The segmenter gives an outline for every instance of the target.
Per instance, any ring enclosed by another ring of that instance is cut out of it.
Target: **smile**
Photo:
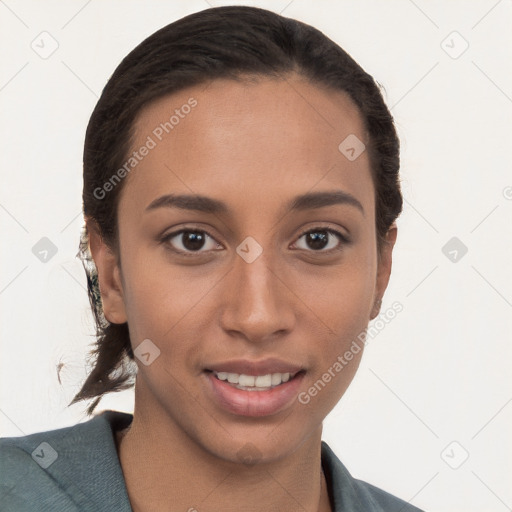
[[[275,373],[263,375],[253,375],[241,374],[219,371],[221,372],[213,371],[216,378],[222,381],[226,381],[235,388],[247,391],[263,391],[272,389],[282,384],[287,382],[296,375],[296,373],[291,375],[289,372],[283,373]]]
[[[270,416],[279,413],[294,405],[305,374],[305,370],[290,372],[277,372],[254,375],[213,370],[207,370],[202,373],[206,378],[206,391],[216,406],[228,413],[238,416],[248,416],[255,417]]]

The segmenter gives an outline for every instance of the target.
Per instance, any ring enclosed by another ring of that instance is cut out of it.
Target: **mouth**
[[[206,372],[212,373],[214,377],[218,380],[225,382],[234,388],[245,391],[255,392],[262,391],[268,391],[276,388],[294,379],[299,374],[305,373],[305,370],[296,371],[292,373],[288,372],[281,373],[279,372],[262,375],[255,375],[241,374],[223,371],[206,370]]]
[[[218,369],[204,371],[206,392],[215,406],[228,413],[238,416],[259,417],[275,415],[293,406],[296,401],[306,370],[298,369],[289,372],[255,373],[238,373]]]

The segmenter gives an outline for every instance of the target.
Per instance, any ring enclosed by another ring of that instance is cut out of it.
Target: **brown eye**
[[[300,236],[296,244],[298,248],[315,252],[329,252],[341,249],[346,244],[349,242],[347,238],[336,230],[321,228],[315,228],[304,233]],[[299,243],[303,238],[303,243],[299,245]]]
[[[204,253],[209,250],[213,250],[219,247],[219,244],[209,235],[205,231],[199,230],[184,230],[186,229],[166,235],[161,241],[170,245],[175,252],[186,254],[195,253]]]

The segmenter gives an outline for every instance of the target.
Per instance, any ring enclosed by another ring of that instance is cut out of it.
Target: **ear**
[[[378,257],[378,262],[374,303],[370,317],[371,321],[379,314],[383,297],[389,281],[392,265],[392,253],[397,237],[397,227],[395,221],[390,227],[386,234],[385,241]]]
[[[101,235],[100,230],[97,224],[94,220],[87,218],[86,223],[89,242],[89,248],[98,273],[98,280],[101,296],[104,316],[110,323],[121,324],[127,322],[120,270],[116,255],[106,243]]]

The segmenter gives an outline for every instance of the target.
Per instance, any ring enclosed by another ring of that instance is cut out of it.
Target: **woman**
[[[98,332],[95,366],[72,403],[93,398],[87,413],[92,415],[101,395],[135,385],[134,415],[109,410],[73,427],[2,440],[2,502],[7,510],[198,510],[413,511],[418,509],[366,483],[354,479],[322,439],[322,421],[342,397],[358,368],[368,322],[377,316],[388,283],[402,200],[399,184],[399,144],[391,116],[373,79],[336,44],[312,27],[259,8],[220,7],[193,14],[167,26],[146,39],[123,60],[107,84],[88,124],[84,154],[84,213],[86,224],[81,244]]]

